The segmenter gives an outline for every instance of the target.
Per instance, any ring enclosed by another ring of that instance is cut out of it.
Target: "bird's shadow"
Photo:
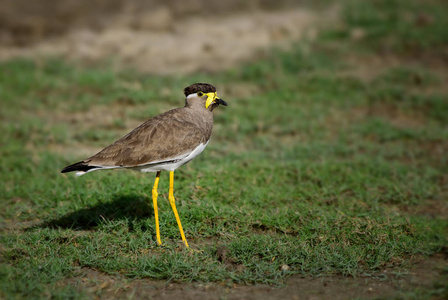
[[[81,230],[93,230],[99,225],[109,221],[120,220],[127,220],[131,230],[136,220],[151,218],[153,217],[153,209],[148,200],[141,196],[134,194],[132,195],[117,195],[110,201],[106,202],[102,202],[90,207],[81,209],[67,214],[59,218],[46,221],[40,224],[35,225],[27,229],[28,230],[39,228],[51,228],[56,229],[60,228],[64,229]]]

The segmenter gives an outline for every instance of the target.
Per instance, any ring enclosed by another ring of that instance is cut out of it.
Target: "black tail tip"
[[[66,173],[76,171],[81,171],[86,172],[90,170],[90,169],[97,168],[96,166],[90,166],[88,165],[83,161],[73,164],[66,167],[61,170],[61,173]]]

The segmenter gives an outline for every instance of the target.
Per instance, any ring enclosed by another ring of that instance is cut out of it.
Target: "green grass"
[[[1,221],[0,296],[6,298],[60,298],[93,296],[69,283],[87,268],[128,279],[149,278],[186,282],[190,281],[281,284],[291,274],[312,275],[340,274],[345,275],[374,274],[386,268],[409,267],[415,257],[426,257],[438,252],[447,244],[447,219],[414,213],[431,201],[446,202],[448,119],[448,102],[440,73],[426,68],[424,62],[388,67],[368,83],[349,73],[343,58],[368,50],[376,56],[375,46],[390,45],[389,33],[397,33],[393,44],[402,50],[409,46],[404,40],[418,41],[419,51],[438,50],[446,35],[431,29],[440,27],[438,16],[448,13],[447,7],[410,1],[406,9],[418,4],[437,13],[429,31],[413,32],[398,16],[402,13],[396,5],[386,6],[384,0],[347,4],[342,13],[348,25],[365,27],[369,38],[355,42],[331,31],[324,32],[318,40],[305,47],[298,43],[290,52],[275,51],[264,60],[218,74],[196,74],[190,77],[156,77],[127,72],[115,73],[108,69],[78,68],[54,59],[39,64],[21,59],[0,64],[1,131],[0,140]],[[62,167],[84,158],[112,142],[144,119],[182,104],[182,88],[197,80],[216,84],[229,107],[216,110],[213,138],[207,150],[193,162],[176,171],[175,194],[187,238],[197,252],[182,249],[175,220],[167,200],[168,176],[163,173],[159,187],[161,234],[164,247],[156,247],[151,192],[154,176],[123,171],[97,172],[78,178],[58,173]],[[256,87],[254,94],[243,93],[234,85]],[[446,289],[435,291],[436,295],[446,293]]]
[[[359,46],[365,50],[372,50],[379,51],[383,53],[397,53],[403,55],[418,55],[422,50],[426,50],[433,54],[437,54],[442,55],[444,45],[448,42],[448,36],[445,29],[448,24],[445,14],[448,9],[447,3],[443,1],[426,1],[412,0],[414,1],[386,0],[356,1],[351,0],[342,8],[342,16],[346,26],[329,32],[327,36],[349,38],[351,29],[356,28],[363,30],[365,34],[365,39]]]

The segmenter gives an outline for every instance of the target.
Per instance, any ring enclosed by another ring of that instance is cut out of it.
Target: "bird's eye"
[[[201,91],[199,91],[198,93],[197,91],[197,96],[200,97],[201,97],[205,94]]]

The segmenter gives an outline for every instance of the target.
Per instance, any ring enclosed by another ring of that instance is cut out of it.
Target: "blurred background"
[[[304,8],[305,1],[282,0],[276,1],[260,0],[238,1],[197,0],[183,1],[135,0],[127,1],[113,0],[109,1],[99,0],[90,1],[82,0],[47,1],[3,0],[0,6],[0,59],[54,55],[85,62],[96,62],[108,59],[115,66],[136,68],[142,71],[154,73],[170,73],[217,70],[234,66],[240,62],[249,60],[257,50],[263,49],[302,37],[316,17],[315,13]]]

